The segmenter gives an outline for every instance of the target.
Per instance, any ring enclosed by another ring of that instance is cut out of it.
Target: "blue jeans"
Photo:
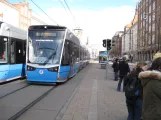
[[[128,116],[127,120],[141,120],[142,106],[142,100],[138,99],[134,102],[136,103],[132,103],[127,100],[126,101],[128,112]]]
[[[117,81],[118,79],[118,72],[114,72],[114,80]]]
[[[120,79],[118,83],[117,90],[118,91],[122,90],[121,89],[121,85],[124,78],[124,76],[120,76]],[[124,85],[124,81],[123,83],[123,92],[125,88]]]

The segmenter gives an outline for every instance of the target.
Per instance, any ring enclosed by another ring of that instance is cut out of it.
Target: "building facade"
[[[125,28],[124,33],[122,36],[122,55],[125,55],[132,56],[134,61],[137,61],[138,60],[137,49],[137,27],[138,25],[136,21],[135,23],[131,25],[127,25]]]
[[[156,52],[161,50],[160,48],[161,48],[160,26],[161,26],[160,22],[161,12],[161,0],[141,0],[138,4],[138,23],[137,46],[138,50],[137,51],[138,56],[138,60],[152,60],[153,56]]]
[[[133,55],[133,60],[136,61],[138,60],[137,47],[137,33],[138,35],[137,31],[138,27],[138,22],[137,22],[135,23],[134,23],[131,29],[132,30],[131,33],[132,33],[131,36],[132,36],[131,39],[131,50],[130,50],[132,57]]]
[[[127,24],[124,28],[124,34],[120,37],[122,37],[122,55],[127,55],[132,57],[133,59],[133,61],[137,61],[138,60],[137,49],[137,38],[138,34],[137,36],[138,30],[138,12],[137,7],[135,13],[135,14],[133,19],[130,24]]]
[[[126,25],[124,32],[124,34],[122,36],[122,55],[127,54],[128,54],[130,50],[130,45],[129,47],[130,44],[131,35],[130,37],[131,34],[131,28],[127,28],[127,27]]]
[[[3,21],[13,25],[17,27],[19,27],[19,11],[17,7],[16,9],[16,7],[5,0],[1,0],[0,3],[0,10],[1,16],[0,17],[0,21]]]
[[[29,4],[26,2],[21,2],[17,4],[12,4],[5,0],[1,0],[0,3],[0,21],[3,21],[10,24],[20,28],[24,30],[27,30],[30,25],[44,24],[48,24],[44,22],[45,20],[44,18],[43,21],[41,16],[36,16],[29,7]]]
[[[112,47],[112,48],[110,52],[110,54],[116,57],[120,57],[121,56],[122,46],[122,37],[123,31],[119,31],[115,33],[115,34],[112,38],[112,45],[115,45],[113,46]]]

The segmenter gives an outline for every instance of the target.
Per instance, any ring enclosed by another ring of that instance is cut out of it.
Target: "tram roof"
[[[5,36],[11,35],[9,36],[11,37],[21,39],[27,39],[27,31],[21,29],[17,27],[10,24],[4,22],[0,22],[0,35]]]
[[[45,28],[46,29],[47,28],[47,29],[67,29],[67,27],[64,26],[58,26],[58,25],[32,25],[29,27],[29,30],[32,30],[32,29],[44,29]],[[45,27],[47,27],[45,28]]]

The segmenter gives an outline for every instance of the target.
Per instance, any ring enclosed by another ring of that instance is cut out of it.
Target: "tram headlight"
[[[33,71],[37,68],[32,67],[27,65],[27,71]]]
[[[58,67],[51,67],[53,68],[49,68],[46,70],[53,72],[58,72]]]

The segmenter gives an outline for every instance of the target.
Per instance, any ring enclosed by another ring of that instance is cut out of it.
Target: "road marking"
[[[93,86],[92,89],[92,93],[90,103],[89,111],[88,116],[88,120],[98,120],[97,106],[97,91],[98,87],[97,84],[97,80],[94,80]]]

